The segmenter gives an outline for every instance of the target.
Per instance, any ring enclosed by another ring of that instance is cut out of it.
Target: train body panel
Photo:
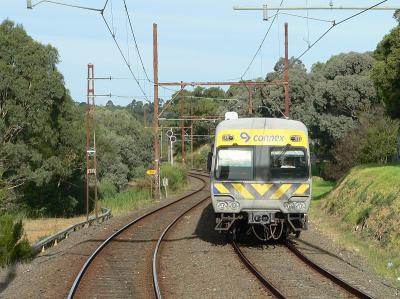
[[[211,166],[211,196],[217,224],[216,229],[220,231],[229,231],[235,227],[234,222],[245,222],[248,226],[260,224],[262,229],[271,231],[271,227],[281,226],[282,231],[298,232],[307,228],[307,213],[310,204],[312,185],[310,171],[310,158],[308,134],[306,126],[301,122],[283,119],[261,118],[243,118],[223,121],[217,126]]]

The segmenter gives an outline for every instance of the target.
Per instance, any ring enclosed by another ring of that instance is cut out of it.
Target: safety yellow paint
[[[309,184],[301,184],[296,190],[294,193],[294,195],[304,195],[304,194],[309,188]]]
[[[248,199],[254,199],[253,195],[241,184],[237,183],[233,183],[232,186],[240,193],[243,198]]]
[[[230,193],[228,189],[221,183],[215,183],[214,186],[220,193]]]
[[[292,184],[282,184],[272,195],[270,199],[273,200],[277,200],[279,199],[291,188]]]
[[[268,192],[273,185],[274,184],[251,184],[254,189],[262,196],[267,192]]]
[[[216,146],[227,146],[235,144],[239,146],[255,146],[260,145],[283,146],[290,144],[291,146],[304,147],[308,148],[308,140],[306,131],[294,130],[287,130],[265,129],[233,129],[231,130],[223,130],[219,132],[218,136],[216,136]],[[302,139],[299,141],[292,141],[290,136],[298,136]],[[233,138],[231,138],[224,140],[223,136],[229,135]]]

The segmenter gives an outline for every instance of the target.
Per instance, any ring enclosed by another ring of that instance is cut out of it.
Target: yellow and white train
[[[212,156],[210,152],[208,166],[211,176],[211,189],[212,203],[216,218],[216,230],[222,232],[234,232],[245,229],[247,233],[253,232],[256,237],[262,241],[285,238],[291,233],[298,236],[302,230],[307,229],[307,213],[310,204],[312,183],[311,178],[310,155],[308,133],[306,126],[298,121],[284,119],[266,118],[247,118],[239,119],[235,113],[227,113],[226,119],[217,125]]]

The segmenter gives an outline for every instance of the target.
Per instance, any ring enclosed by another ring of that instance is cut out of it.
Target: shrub
[[[376,119],[372,126],[366,128],[366,132],[361,149],[359,159],[361,163],[374,163],[385,164],[391,162],[397,151],[397,138],[399,130],[399,125],[398,121],[393,120],[388,117],[384,117],[379,119]]]
[[[101,180],[98,185],[99,199],[110,198],[114,197],[117,193],[117,190],[114,184],[111,182],[107,180]]]
[[[182,167],[165,164],[161,166],[161,172],[160,170],[161,180],[165,177],[168,178],[168,184],[169,190],[175,191],[187,184],[187,171]]]
[[[0,215],[0,267],[20,260],[25,260],[30,257],[31,251],[29,243],[25,237],[23,237],[23,228],[22,219],[15,220],[15,217],[9,214]]]
[[[332,151],[333,161],[329,162],[326,167],[324,173],[325,178],[333,180],[338,180],[348,173],[351,168],[362,163],[369,163],[386,164],[391,162],[397,151],[397,141],[399,130],[399,122],[391,119],[383,114],[378,108],[377,112],[371,115],[367,114],[361,116],[357,128],[341,139],[337,141]]]

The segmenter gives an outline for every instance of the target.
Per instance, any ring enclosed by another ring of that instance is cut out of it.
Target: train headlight
[[[305,211],[306,207],[306,204],[303,202],[286,202],[283,204],[286,210],[287,209],[289,211],[298,212]]]
[[[229,201],[229,205],[232,210],[238,210],[240,206],[238,202],[234,201],[230,202]]]
[[[217,210],[238,210],[240,206],[240,204],[238,202],[234,201],[218,201],[216,205]]]
[[[225,210],[228,206],[227,202],[223,201],[219,201],[221,202],[217,202],[216,206],[218,210]]]

